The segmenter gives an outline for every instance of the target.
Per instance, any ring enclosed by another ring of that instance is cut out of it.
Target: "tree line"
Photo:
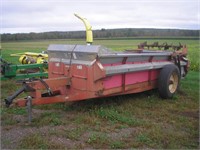
[[[130,28],[126,28],[124,29],[108,29],[94,30],[93,33],[93,37],[96,38],[113,38],[132,37],[158,37],[199,37],[199,30],[193,30],[173,29],[150,29],[144,28],[146,29],[141,28],[141,29]],[[1,34],[1,41],[10,41],[29,40],[33,40],[52,39],[80,39],[85,38],[85,31],[66,31],[68,32],[52,31],[54,32],[50,32],[34,33],[35,32],[27,33],[19,33],[13,34],[7,33]]]

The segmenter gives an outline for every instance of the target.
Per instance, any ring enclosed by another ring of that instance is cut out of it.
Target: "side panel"
[[[125,84],[128,85],[137,83],[142,82],[148,81],[151,80],[155,80],[157,79],[159,74],[159,70],[151,70],[149,71],[142,71],[138,72],[128,73],[125,75]]]
[[[104,87],[104,89],[108,89],[122,86],[122,74],[117,74],[119,75],[115,75],[107,77],[102,80]],[[115,63],[111,64],[103,64],[104,67],[109,66],[115,66],[123,64],[120,62],[116,63],[116,61]],[[120,61],[124,60],[121,58],[120,59],[116,59],[115,61],[117,60],[117,61],[121,60]],[[113,61],[114,62],[114,60],[111,60],[113,59],[105,61],[106,62],[111,61],[111,62]]]
[[[135,84],[136,83],[143,82],[148,80],[148,71],[139,71],[141,72],[127,73],[125,76],[125,85]]]
[[[123,94],[127,92],[125,91],[130,91],[131,89],[134,94],[139,88],[139,91],[144,91],[148,89],[152,89],[153,86],[154,88],[156,84],[152,85],[154,86],[149,85],[151,86],[147,85],[152,83],[152,82],[156,83],[159,75],[159,69],[155,70],[143,71],[128,73],[115,75],[106,77],[107,78],[103,79],[104,91],[108,91],[103,93],[106,94],[112,94],[116,93]],[[137,84],[137,89],[135,92],[134,89]],[[141,83],[141,87],[138,87],[140,85]],[[143,84],[144,83],[146,84]],[[149,88],[146,88],[147,87]]]
[[[113,88],[117,87],[122,86],[122,75],[112,75],[114,76],[107,77],[103,80],[104,88],[107,89]]]
[[[88,75],[87,71],[88,73],[87,68],[88,70],[87,66],[80,64],[75,64],[71,66],[70,70],[72,78],[71,81],[71,86],[75,89],[83,90],[87,90]]]
[[[71,82],[71,86],[75,89],[80,90],[84,91],[82,90],[86,91],[87,89],[87,80],[77,77],[72,77]]]
[[[48,68],[49,71],[48,72],[49,78],[63,77],[64,73],[64,64],[59,62],[50,62],[48,63],[49,69]]]

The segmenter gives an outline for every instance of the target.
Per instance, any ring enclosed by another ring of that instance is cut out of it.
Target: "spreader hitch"
[[[12,103],[15,98],[19,95],[24,92],[32,91],[35,89],[33,89],[29,86],[25,83],[27,82],[24,82],[22,87],[18,90],[12,95],[6,98],[5,101],[6,107],[9,107]]]

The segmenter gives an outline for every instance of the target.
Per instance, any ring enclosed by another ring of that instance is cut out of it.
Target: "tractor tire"
[[[180,72],[177,66],[173,64],[170,64],[165,66],[161,69],[158,81],[158,89],[160,97],[165,99],[172,98],[173,96],[176,92],[179,87],[180,77]]]

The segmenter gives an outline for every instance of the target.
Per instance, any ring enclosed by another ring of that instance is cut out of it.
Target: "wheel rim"
[[[169,79],[169,90],[172,94],[173,93],[177,90],[178,84],[178,77],[177,73],[174,72],[174,74],[173,72]]]

